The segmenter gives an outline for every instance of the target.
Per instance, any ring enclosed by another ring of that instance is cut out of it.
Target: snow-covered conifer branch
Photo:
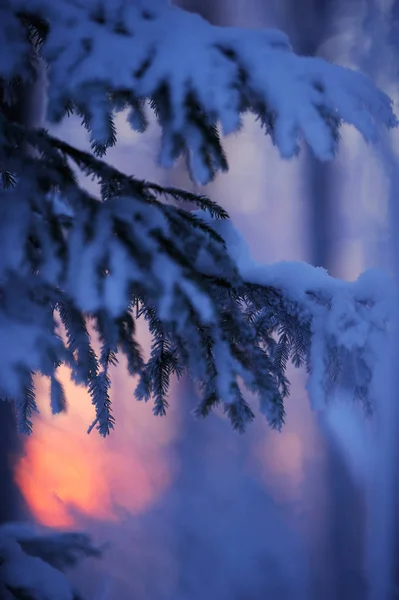
[[[284,401],[290,391],[286,373],[288,362],[308,368],[312,401],[322,403],[339,387],[347,388],[371,410],[370,388],[376,336],[383,336],[390,315],[384,297],[375,294],[387,287],[366,275],[353,285],[334,280],[321,271],[302,264],[257,265],[247,256],[244,243],[229,223],[226,211],[207,198],[127,176],[101,159],[107,147],[117,142],[113,113],[128,108],[130,125],[141,132],[146,126],[145,101],[151,105],[163,129],[162,162],[168,166],[182,153],[188,156],[190,171],[202,183],[227,166],[219,133],[219,124],[226,134],[239,128],[241,115],[248,110],[256,113],[284,157],[295,155],[302,136],[322,160],[333,156],[341,122],[351,123],[368,139],[373,139],[379,126],[396,126],[389,98],[360,74],[314,58],[295,56],[281,32],[214,27],[200,18],[163,2],[153,2],[149,11],[139,2],[95,0],[10,0],[7,10],[0,6],[0,42],[11,50],[0,58],[0,174],[0,335],[7,352],[0,362],[0,397],[16,402],[21,429],[31,432],[31,414],[36,410],[32,375],[39,372],[51,379],[51,405],[55,414],[65,408],[65,399],[55,371],[62,363],[71,368],[74,381],[89,388],[96,413],[95,425],[103,436],[113,428],[110,369],[121,351],[127,357],[129,373],[137,377],[136,398],[154,401],[154,414],[165,414],[170,378],[187,372],[196,382],[200,398],[197,414],[205,415],[221,402],[235,428],[242,431],[254,415],[244,396],[243,386],[259,397],[260,407],[271,427],[280,428],[284,420]],[[54,121],[75,111],[91,134],[91,153],[80,150],[40,129],[30,129],[13,119],[8,107],[22,82],[34,76],[31,46],[46,59],[49,69],[49,117]],[[151,356],[146,363],[137,338],[135,321],[144,317],[152,336]],[[100,184],[100,198],[93,197],[79,184],[79,172],[94,178]],[[87,326],[90,319],[102,345],[97,357]],[[200,211],[192,213],[170,204],[168,200],[193,202]]]
[[[34,214],[26,210],[25,221],[12,215],[13,202],[3,203],[5,233],[32,239],[33,247],[26,246],[25,253],[8,255],[4,245],[4,277],[13,272],[14,284],[29,290],[19,309],[18,303],[5,304],[5,313],[15,327],[23,313],[37,314],[33,324],[44,323],[52,362],[36,348],[33,354],[18,352],[0,364],[8,369],[2,378],[3,397],[20,397],[14,393],[16,366],[29,373],[39,371],[53,378],[60,362],[70,365],[75,381],[88,386],[96,409],[95,425],[104,436],[114,427],[110,391],[109,365],[115,364],[119,350],[127,355],[130,374],[139,376],[135,397],[147,400],[154,397],[154,413],[165,414],[170,377],[187,371],[196,381],[201,399],[196,414],[205,415],[222,401],[234,427],[241,431],[254,416],[244,398],[239,381],[260,398],[260,407],[272,427],[280,428],[284,420],[284,400],[290,391],[285,371],[290,360],[297,366],[305,364],[310,372],[311,397],[323,402],[339,385],[352,390],[369,410],[372,361],[372,336],[384,328],[381,299],[373,299],[370,291],[332,279],[323,271],[303,264],[257,265],[249,258],[245,244],[220,208],[205,197],[194,198],[201,211],[188,212],[157,199],[161,196],[194,200],[193,196],[174,188],[164,188],[127,176],[93,156],[77,150],[43,132],[20,132],[40,154],[23,158],[25,181],[3,193],[8,200],[18,193],[20,205],[34,201]],[[101,201],[87,195],[70,172],[69,159],[104,184],[111,182]],[[153,339],[151,357],[145,364],[136,336],[135,319],[145,317]],[[92,318],[101,341],[101,356],[96,357],[86,325],[86,318]],[[55,334],[57,313],[65,329],[65,347]],[[19,172],[22,168],[18,153],[12,145],[7,156]],[[64,211],[48,195],[54,188],[63,200]],[[38,181],[35,175],[45,162],[45,175]],[[11,299],[9,286],[2,297]],[[61,402],[53,402],[56,413]],[[56,254],[45,250],[57,247]],[[51,247],[49,233],[54,237]]]
[[[102,553],[100,549],[95,546],[87,535],[80,533],[66,532],[68,533],[53,532],[28,523],[8,523],[0,527],[0,597],[6,599],[22,598],[36,600],[77,600],[81,597],[73,588],[65,575],[65,571],[75,566],[85,557],[100,557]]]
[[[253,260],[244,241],[230,221],[211,220],[202,213],[196,213],[203,216],[225,240],[228,252],[236,261],[243,284],[237,293],[243,317],[251,323],[258,341],[273,362],[270,372],[277,380],[280,391],[280,399],[286,397],[290,389],[284,374],[288,360],[298,367],[305,365],[309,373],[309,391],[313,404],[320,407],[340,388],[348,391],[363,404],[366,414],[373,411],[373,402],[371,390],[373,369],[378,357],[378,349],[384,344],[392,314],[392,281],[383,271],[371,269],[360,276],[357,281],[349,283],[333,278],[322,268],[316,268],[302,262],[290,262],[262,265]],[[210,264],[200,256],[198,262],[210,272]],[[213,268],[213,277],[217,278],[222,272]]]
[[[163,2],[153,5],[149,12],[141,2],[115,1],[41,0],[10,0],[14,10],[0,21],[0,37],[10,44],[9,31],[13,32],[15,49],[0,66],[0,74],[6,79],[26,74],[29,64],[24,23],[32,19],[43,38],[42,54],[50,66],[49,117],[56,121],[63,117],[65,109],[78,111],[91,134],[93,147],[102,156],[107,146],[116,143],[111,112],[130,107],[129,123],[141,132],[146,125],[142,102],[149,98],[163,129],[163,142],[160,158],[163,165],[170,166],[179,155],[186,154],[192,176],[202,183],[209,181],[217,171],[226,169],[227,165],[217,128],[220,123],[225,134],[235,131],[240,127],[242,113],[250,111],[258,115],[283,157],[291,157],[297,153],[299,139],[304,138],[318,157],[324,160],[334,156],[340,123],[345,122],[357,127],[366,140],[374,140],[379,125],[390,127],[397,124],[389,98],[375,87],[369,79],[360,73],[331,64],[319,58],[298,56],[293,53],[286,35],[276,30],[251,30],[213,26],[198,16]]]

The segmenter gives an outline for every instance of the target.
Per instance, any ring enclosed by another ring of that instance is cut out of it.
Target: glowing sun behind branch
[[[103,439],[95,432],[87,436],[87,427],[93,419],[93,409],[86,391],[72,383],[67,368],[61,368],[59,374],[69,401],[69,408],[67,414],[52,416],[48,407],[48,385],[43,379],[38,381],[41,415],[35,422],[33,435],[26,441],[25,455],[16,465],[15,478],[33,515],[40,523],[54,527],[75,527],[81,516],[102,520],[117,520],[121,513],[139,514],[148,510],[166,488],[170,480],[170,470],[165,452],[160,451],[171,439],[171,421],[155,419],[149,406],[137,404],[132,396],[133,383],[124,372],[124,365],[120,364],[114,387],[115,411],[117,421],[116,430],[109,438]],[[135,436],[132,430],[140,431],[140,436]]]

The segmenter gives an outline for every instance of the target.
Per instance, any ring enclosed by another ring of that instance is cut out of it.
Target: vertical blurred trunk
[[[229,503],[233,508],[237,500],[233,497],[228,498],[232,486],[236,486],[240,479],[240,469],[236,463],[233,479],[227,475],[226,470],[230,471],[228,464],[223,464],[226,454],[233,460],[238,457],[225,449],[236,440],[226,440],[226,423],[220,422],[212,414],[206,422],[193,416],[196,396],[193,382],[186,377],[179,385],[178,391],[180,406],[180,433],[176,451],[180,467],[175,484],[176,497],[173,503],[177,561],[179,574],[175,592],[175,600],[196,600],[205,597],[221,600],[227,599],[231,593],[229,561],[225,561],[221,555],[221,545],[217,529],[223,526],[226,530],[225,535],[231,537],[240,527],[239,523],[231,522],[226,528],[223,505]],[[177,0],[173,3],[184,9],[198,14],[211,23],[217,25],[223,25],[223,3],[212,0]],[[187,187],[187,176],[185,170],[178,167],[170,176],[172,185]],[[179,206],[188,210],[197,208],[193,205],[179,203]],[[234,437],[235,433],[228,431],[227,438]],[[193,191],[197,191],[195,184],[189,183]]]
[[[13,404],[7,401],[0,400],[0,524],[8,521],[27,518],[28,511],[20,491],[14,480],[13,470],[15,462],[23,451],[23,439],[17,432],[15,413]],[[0,111],[10,120],[30,127],[40,125],[43,112],[44,99],[45,74],[43,65],[35,62],[37,66],[37,80],[30,83],[20,83],[16,89],[15,102],[11,105],[6,104],[1,101],[2,96],[0,92]],[[1,348],[1,352],[7,352],[7,348]]]
[[[195,391],[192,382],[188,380],[179,385],[181,409],[181,435],[177,450],[180,461],[180,469],[176,484],[177,497],[175,503],[176,519],[174,528],[178,542],[179,587],[175,596],[176,600],[199,600],[206,597],[212,600],[262,600],[267,597],[283,600],[307,600],[307,570],[303,553],[298,547],[296,537],[281,517],[281,510],[274,503],[264,485],[249,473],[248,460],[254,440],[250,429],[242,437],[232,430],[230,424],[214,415],[209,416],[207,422],[195,420],[191,414],[194,404]],[[213,24],[222,25],[234,20],[235,10],[228,1],[200,0],[177,0],[173,2],[185,9],[198,13]],[[256,20],[250,5],[246,6],[246,18]],[[172,183],[179,185],[180,178],[177,172]]]
[[[335,213],[334,192],[332,188],[331,167],[329,163],[322,163],[307,149],[307,157],[306,174],[308,185],[310,248],[310,262],[316,266],[325,267],[333,276],[335,267],[334,260],[334,221]],[[290,37],[295,52],[308,56],[314,56],[319,54],[320,48],[330,34],[332,11],[332,0],[304,0],[300,2],[293,0],[285,0],[286,16],[281,26]]]
[[[13,521],[26,516],[26,508],[20,492],[14,480],[13,473],[13,466],[15,458],[22,452],[22,443],[17,433],[16,428],[15,416],[12,405],[8,402],[4,401],[0,401],[0,488],[1,492],[0,499],[0,524],[9,521]]]
[[[214,0],[173,0],[172,3],[184,9],[185,10],[199,14],[205,19],[211,23],[217,25],[221,24],[222,18],[221,2]]]
[[[13,467],[14,461],[23,449],[22,444],[22,440],[17,432],[15,414],[14,408],[13,404],[7,401],[0,401],[0,488],[1,492],[0,497],[0,524],[8,521],[15,520],[25,513],[25,509],[21,494],[13,479]],[[12,106],[0,103],[0,110],[8,119],[24,124],[27,111],[28,86],[20,84],[16,101]],[[7,352],[7,348],[1,348],[2,352]]]
[[[328,426],[328,412],[319,414],[319,424],[325,440],[326,472],[325,486],[327,487],[326,527],[324,548],[315,548],[317,554],[314,572],[319,574],[315,582],[314,597],[333,600],[362,600],[365,596],[365,584],[362,572],[363,558],[363,537],[364,531],[363,494],[351,477],[345,457],[342,452]],[[339,266],[335,264],[334,226],[338,219],[334,209],[337,205],[333,174],[334,165],[319,162],[308,151],[306,174],[308,182],[310,251],[310,261],[313,265],[325,267],[333,276],[339,276]],[[295,52],[306,55],[318,55],[321,46],[329,36],[333,22],[332,0],[307,0],[301,3],[294,0],[287,0],[287,22],[281,27],[290,35]]]
[[[398,389],[399,385],[398,363],[399,343],[399,236],[399,158],[393,142],[392,134],[382,133],[378,146],[380,163],[389,185],[389,208],[388,217],[390,242],[389,247],[390,255],[386,260],[393,273],[395,288],[393,307],[392,339],[387,341],[386,348],[382,349],[385,360],[382,365],[377,365],[375,377],[377,385],[378,405],[376,409],[377,431],[377,439],[369,497],[369,510],[367,546],[367,561],[370,583],[369,600],[393,600],[399,598],[399,475],[398,471],[399,453],[398,443],[399,423]],[[398,93],[396,67],[399,54],[399,1],[387,2],[380,0],[365,0],[366,14],[359,35],[371,42],[366,52],[357,56],[362,69],[379,85],[389,93]]]
[[[399,377],[398,366],[399,344],[399,239],[398,235],[399,223],[399,158],[388,135],[384,134],[380,144],[380,157],[384,171],[389,182],[389,214],[391,259],[395,288],[392,304],[393,308],[391,336],[387,339],[385,347],[381,349],[385,360],[376,366],[374,375],[378,404],[376,408],[377,432],[373,458],[373,467],[368,499],[367,562],[369,581],[370,586],[368,600],[397,600],[399,596],[399,475],[398,471],[399,457],[398,439],[399,427],[399,410],[398,399]]]

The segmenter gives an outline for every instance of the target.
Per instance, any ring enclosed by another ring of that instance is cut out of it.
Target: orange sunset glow
[[[93,416],[93,410],[87,392],[71,383],[67,368],[61,368],[59,374],[69,400],[69,409],[66,415],[51,416],[48,406],[47,386],[41,379],[37,385],[41,414],[34,424],[34,433],[25,443],[25,454],[16,465],[15,478],[33,515],[38,522],[47,526],[67,528],[77,526],[79,515],[96,519],[113,521],[118,519],[121,511],[136,515],[149,509],[153,503],[168,486],[170,479],[170,473],[166,461],[159,454],[159,446],[168,442],[168,436],[152,435],[153,443],[145,448],[145,456],[131,434],[122,397],[115,400],[116,425],[117,431],[107,439],[101,438],[95,430],[88,436],[86,432]],[[145,434],[147,427],[154,429],[160,424],[152,415],[150,407],[139,405],[141,410],[135,416],[135,424]],[[121,368],[122,374],[131,388],[131,382]],[[121,423],[118,427],[118,412]],[[165,420],[161,424],[165,429]]]

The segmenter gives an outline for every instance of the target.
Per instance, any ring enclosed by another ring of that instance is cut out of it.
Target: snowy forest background
[[[38,522],[55,527],[87,530],[99,542],[110,542],[103,561],[85,561],[74,577],[87,598],[151,600],[248,599],[364,599],[366,582],[362,568],[383,551],[373,545],[363,513],[371,488],[369,441],[373,424],[365,421],[360,408],[343,402],[323,413],[311,412],[301,372],[292,372],[293,390],[287,404],[288,420],[281,433],[275,432],[259,419],[240,437],[222,415],[211,415],[207,420],[193,421],[190,402],[179,402],[178,396],[189,398],[193,395],[188,380],[171,393],[171,410],[165,419],[155,419],[147,406],[133,401],[128,377],[122,366],[113,372],[116,432],[107,439],[85,434],[92,408],[81,388],[74,387],[65,368],[63,380],[71,403],[68,414],[52,417],[44,401],[32,435],[21,448],[2,418],[0,422],[2,451],[15,448],[16,458],[13,472],[0,473],[0,489],[17,484],[11,507],[1,506],[7,519],[20,500],[12,519],[24,512]],[[182,163],[167,171],[155,166],[161,134],[155,123],[143,134],[135,134],[124,124],[123,115],[118,118],[119,143],[107,153],[108,160],[123,171],[158,182],[204,192],[226,208],[258,261],[304,260],[327,268],[331,275],[352,281],[368,267],[390,268],[388,182],[386,167],[377,149],[367,145],[354,130],[345,127],[336,160],[323,165],[305,151],[296,160],[283,161],[252,117],[246,117],[243,131],[225,140],[231,170],[203,188],[193,188]],[[174,3],[199,13],[214,24],[254,28],[275,27],[287,32],[297,53],[323,56],[336,63],[366,71],[394,100],[398,100],[399,2],[394,0],[183,0]],[[90,146],[78,119],[71,118],[53,131],[61,138],[83,148]],[[399,151],[396,131],[391,136],[394,152]],[[40,382],[42,397],[46,398],[45,382]],[[395,521],[385,525],[395,532]]]

